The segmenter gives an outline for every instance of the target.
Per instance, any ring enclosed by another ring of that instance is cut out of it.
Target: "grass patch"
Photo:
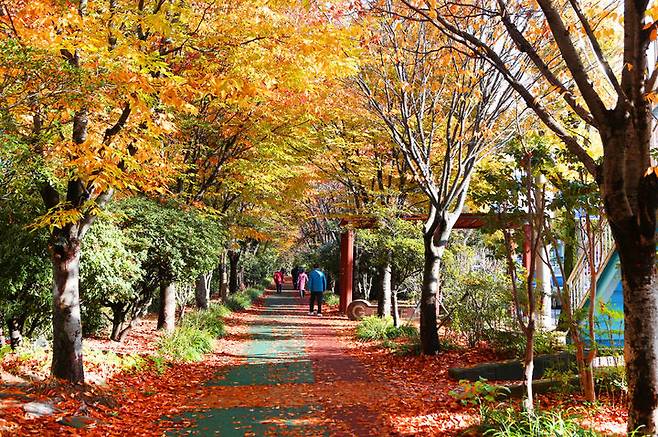
[[[183,320],[182,326],[185,327],[195,328],[209,332],[214,338],[222,338],[226,333],[226,329],[222,319],[228,315],[231,311],[226,306],[217,304],[211,304],[207,310],[193,311],[186,315]]]
[[[526,437],[530,436],[553,437],[571,436],[586,437],[593,437],[602,435],[592,430],[584,429],[580,424],[580,417],[567,411],[544,411],[536,410],[532,412],[524,411],[517,411],[512,408],[500,409],[482,408],[482,427],[485,435],[496,437]]]
[[[408,325],[404,325],[397,328],[393,325],[393,321],[391,317],[380,318],[376,316],[367,316],[357,325],[356,332],[356,337],[361,340],[365,341],[380,340],[388,340],[402,337],[411,338],[418,336],[418,331],[414,326]]]
[[[158,343],[158,353],[163,357],[172,361],[187,362],[200,361],[205,353],[210,353],[213,349],[213,342],[214,338],[211,333],[193,326],[182,326],[175,329],[171,334],[161,337]]]

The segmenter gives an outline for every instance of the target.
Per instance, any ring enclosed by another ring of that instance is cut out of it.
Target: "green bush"
[[[213,335],[208,331],[199,329],[196,327],[182,326],[175,329],[173,333],[161,337],[158,343],[158,353],[163,357],[172,361],[180,361],[185,362],[200,361],[205,353],[210,353],[213,349]]]
[[[252,301],[258,298],[263,295],[264,290],[257,288],[249,288],[244,292],[248,295]]]
[[[142,371],[148,367],[149,361],[141,355],[137,354],[127,354],[122,357],[121,364],[121,368],[126,371],[130,372],[137,373]]]
[[[245,292],[240,292],[229,296],[225,304],[227,308],[228,308],[232,311],[240,311],[248,308],[251,306],[252,300],[250,296]]]
[[[497,385],[488,383],[487,379],[480,377],[478,381],[472,382],[465,380],[459,380],[459,388],[450,391],[449,394],[463,405],[479,405],[496,401],[501,397],[506,397],[510,392],[509,388],[501,385]]]
[[[219,338],[224,336],[226,332],[225,326],[222,319],[231,312],[230,310],[223,305],[211,304],[207,310],[198,311],[194,311],[186,315],[183,321],[183,327],[191,327],[209,332],[214,337]]]
[[[404,325],[398,328],[393,325],[393,321],[391,317],[380,318],[376,316],[366,316],[357,326],[356,331],[356,335],[358,339],[366,341],[373,340],[384,340],[402,337],[414,337],[418,335],[418,332],[416,328],[410,325]]]
[[[624,367],[602,367],[594,369],[594,373],[595,385],[601,393],[605,393],[614,398],[620,394],[622,399],[627,395],[628,391],[625,369]]]
[[[524,333],[513,331],[490,331],[488,334],[488,340],[492,348],[498,352],[505,355],[516,358],[522,358],[525,352],[526,342]],[[547,354],[559,352],[564,350],[564,346],[559,343],[557,333],[549,332],[537,331],[534,337],[534,350],[535,354]]]
[[[509,408],[503,410],[499,409],[482,408],[482,426],[484,430],[484,435],[498,437],[569,437],[573,436],[590,437],[601,435],[593,430],[583,429],[579,422],[579,416],[559,411],[519,411]]]
[[[328,292],[323,295],[324,303],[331,306],[335,306],[339,304],[339,296],[334,293],[330,292]]]

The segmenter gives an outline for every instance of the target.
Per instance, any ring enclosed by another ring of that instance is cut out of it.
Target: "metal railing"
[[[591,281],[590,264],[587,259],[587,255],[586,251],[588,246],[587,235],[585,229],[584,219],[581,219],[581,224],[579,233],[578,250],[577,254],[578,258],[574,267],[566,282],[570,292],[572,312],[578,309],[584,305],[588,298]],[[615,243],[609,226],[606,220],[602,218],[597,220],[594,232],[594,265],[597,281],[607,262],[609,261],[615,250]]]

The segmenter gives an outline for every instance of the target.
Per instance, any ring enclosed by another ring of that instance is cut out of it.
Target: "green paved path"
[[[378,416],[373,410],[381,393],[373,389],[359,363],[341,348],[335,329],[336,319],[308,316],[307,299],[301,300],[293,291],[285,290],[283,294],[267,293],[264,304],[249,326],[249,340],[245,342],[242,353],[245,363],[226,369],[207,382],[205,392],[197,401],[199,408],[178,418],[192,420],[192,426],[172,432],[168,435],[219,435],[223,436],[298,435],[308,436],[351,435],[385,435]]]

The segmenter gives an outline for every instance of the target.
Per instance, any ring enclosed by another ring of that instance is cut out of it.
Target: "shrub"
[[[251,306],[252,300],[250,296],[245,292],[240,292],[230,296],[227,300],[225,304],[231,311],[238,311],[246,309]]]
[[[226,331],[222,318],[226,316],[231,311],[223,305],[212,304],[207,310],[195,311],[188,313],[183,320],[183,327],[191,327],[206,331],[216,338],[219,338],[225,335]]]
[[[623,400],[627,396],[628,390],[625,369],[624,367],[602,367],[594,369],[594,373],[595,385],[600,392],[609,395],[613,400],[619,395],[619,400]]]
[[[392,339],[400,337],[414,337],[418,335],[418,332],[416,328],[410,325],[404,325],[398,328],[394,327],[392,318],[390,317],[380,318],[376,316],[366,316],[357,326],[356,331],[356,335],[358,339],[366,341],[373,340],[383,340]]]
[[[141,355],[137,354],[128,354],[123,356],[121,362],[121,366],[123,370],[131,372],[136,373],[140,372],[147,368],[149,361]]]
[[[574,436],[591,437],[601,435],[592,430],[585,429],[580,425],[578,416],[559,411],[517,411],[511,408],[503,409],[496,409],[482,408],[482,423],[485,435],[497,437],[529,437],[533,436],[550,437]]]
[[[498,352],[511,357],[520,358],[524,356],[526,344],[526,340],[523,333],[515,331],[490,331],[488,334],[488,339],[492,348]],[[564,350],[564,346],[558,343],[558,334],[552,332],[536,331],[534,338],[535,345],[534,350],[535,354],[546,354],[558,352]]]
[[[339,305],[339,300],[340,302],[339,296],[334,293],[330,292],[326,292],[323,297],[324,299],[324,303],[330,306],[335,306]]]
[[[264,290],[257,288],[249,288],[244,292],[248,295],[252,301],[258,298],[263,295]]]
[[[189,326],[182,326],[175,329],[173,333],[161,337],[158,343],[158,351],[161,356],[173,361],[191,362],[192,361],[200,361],[205,353],[210,353],[213,349],[213,336],[210,332]]]
[[[508,395],[510,391],[507,387],[499,385],[489,384],[485,378],[480,377],[478,381],[472,382],[465,380],[459,380],[459,388],[450,391],[449,394],[454,398],[458,400],[464,405],[479,405],[488,402],[493,402],[502,397]]]

